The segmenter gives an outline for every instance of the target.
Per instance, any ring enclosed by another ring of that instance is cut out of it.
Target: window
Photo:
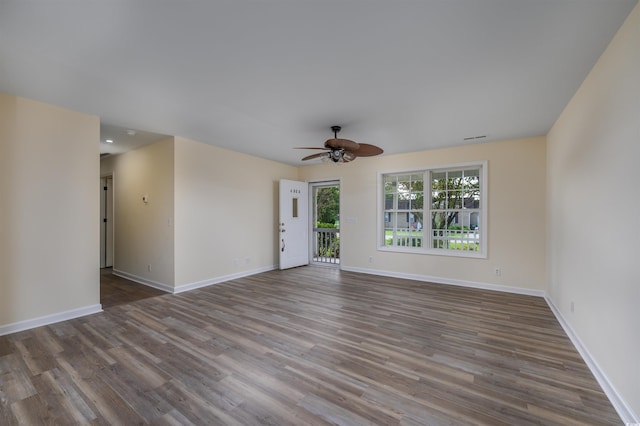
[[[398,173],[386,173],[381,175],[383,203],[381,219],[382,237],[379,247],[384,250],[401,251],[476,257],[484,257],[486,244],[486,214],[483,199],[487,195],[484,187],[486,179],[486,162]]]
[[[384,214],[384,246],[423,247],[423,237],[422,224],[424,216],[424,173],[414,173],[412,174],[396,174],[384,176],[384,195],[385,199]]]

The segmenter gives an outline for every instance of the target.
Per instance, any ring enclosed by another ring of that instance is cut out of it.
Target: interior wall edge
[[[112,271],[112,274],[119,277],[150,287],[154,288],[170,293],[174,293],[174,286],[170,284],[163,283],[152,280],[130,273],[120,270],[114,268]]]
[[[539,297],[546,297],[546,292],[542,290],[504,285],[455,279],[443,277],[415,274],[403,273],[392,271],[347,266],[342,264],[340,269],[344,271],[355,272],[374,275],[405,279],[446,285],[450,285],[495,291]]]
[[[545,295],[545,299],[551,310],[559,322],[561,326],[586,364],[605,393],[620,417],[625,424],[640,424],[640,418],[623,398],[613,385],[603,370],[575,332],[569,323],[565,319],[561,312],[555,305],[549,295]]]
[[[266,266],[231,274],[215,277],[209,279],[176,286],[173,292],[175,294],[189,291],[233,280],[242,278],[277,269],[277,265],[272,265]]]
[[[423,275],[400,273],[382,270],[352,267],[342,265],[340,270],[361,273],[427,282],[445,285],[454,285],[464,287],[526,295],[544,298],[547,304],[587,366],[625,424],[640,423],[640,419],[637,415],[612,384],[607,376],[583,343],[557,308],[546,291],[475,282]]]
[[[21,321],[4,325],[0,325],[0,336],[19,332],[64,321],[73,319],[102,312],[102,304],[96,304],[70,310]]]

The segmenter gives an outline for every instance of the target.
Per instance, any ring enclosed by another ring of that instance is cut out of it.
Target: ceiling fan
[[[331,129],[334,133],[334,138],[328,139],[325,143],[323,148],[317,147],[298,147],[295,149],[314,149],[326,151],[324,152],[310,155],[301,159],[303,161],[320,158],[324,161],[331,161],[337,163],[343,163],[352,161],[359,157],[375,156],[383,153],[382,149],[373,145],[355,142],[351,140],[338,138],[337,135],[341,130],[341,126],[332,126]]]

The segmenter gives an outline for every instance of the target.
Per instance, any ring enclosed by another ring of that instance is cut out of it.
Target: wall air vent
[[[462,140],[467,141],[474,140],[483,139],[487,137],[486,135],[480,135],[478,136],[467,137]]]

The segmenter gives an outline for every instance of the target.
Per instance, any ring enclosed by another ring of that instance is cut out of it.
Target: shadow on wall
[[[12,143],[6,143],[4,135],[1,135],[2,141],[0,145],[0,327],[15,322],[16,314],[15,310],[17,305],[15,298],[16,297],[15,284],[16,280],[14,267],[15,263],[15,249],[14,245],[17,240],[16,227],[12,225],[16,215],[14,211],[16,203],[13,197],[18,194],[12,194],[11,187],[13,168],[17,163],[13,160]]]
[[[273,231],[274,252],[273,265],[279,265],[280,242],[279,238],[280,234],[280,228],[279,205],[279,181],[277,180],[273,182],[273,217],[276,221]]]

